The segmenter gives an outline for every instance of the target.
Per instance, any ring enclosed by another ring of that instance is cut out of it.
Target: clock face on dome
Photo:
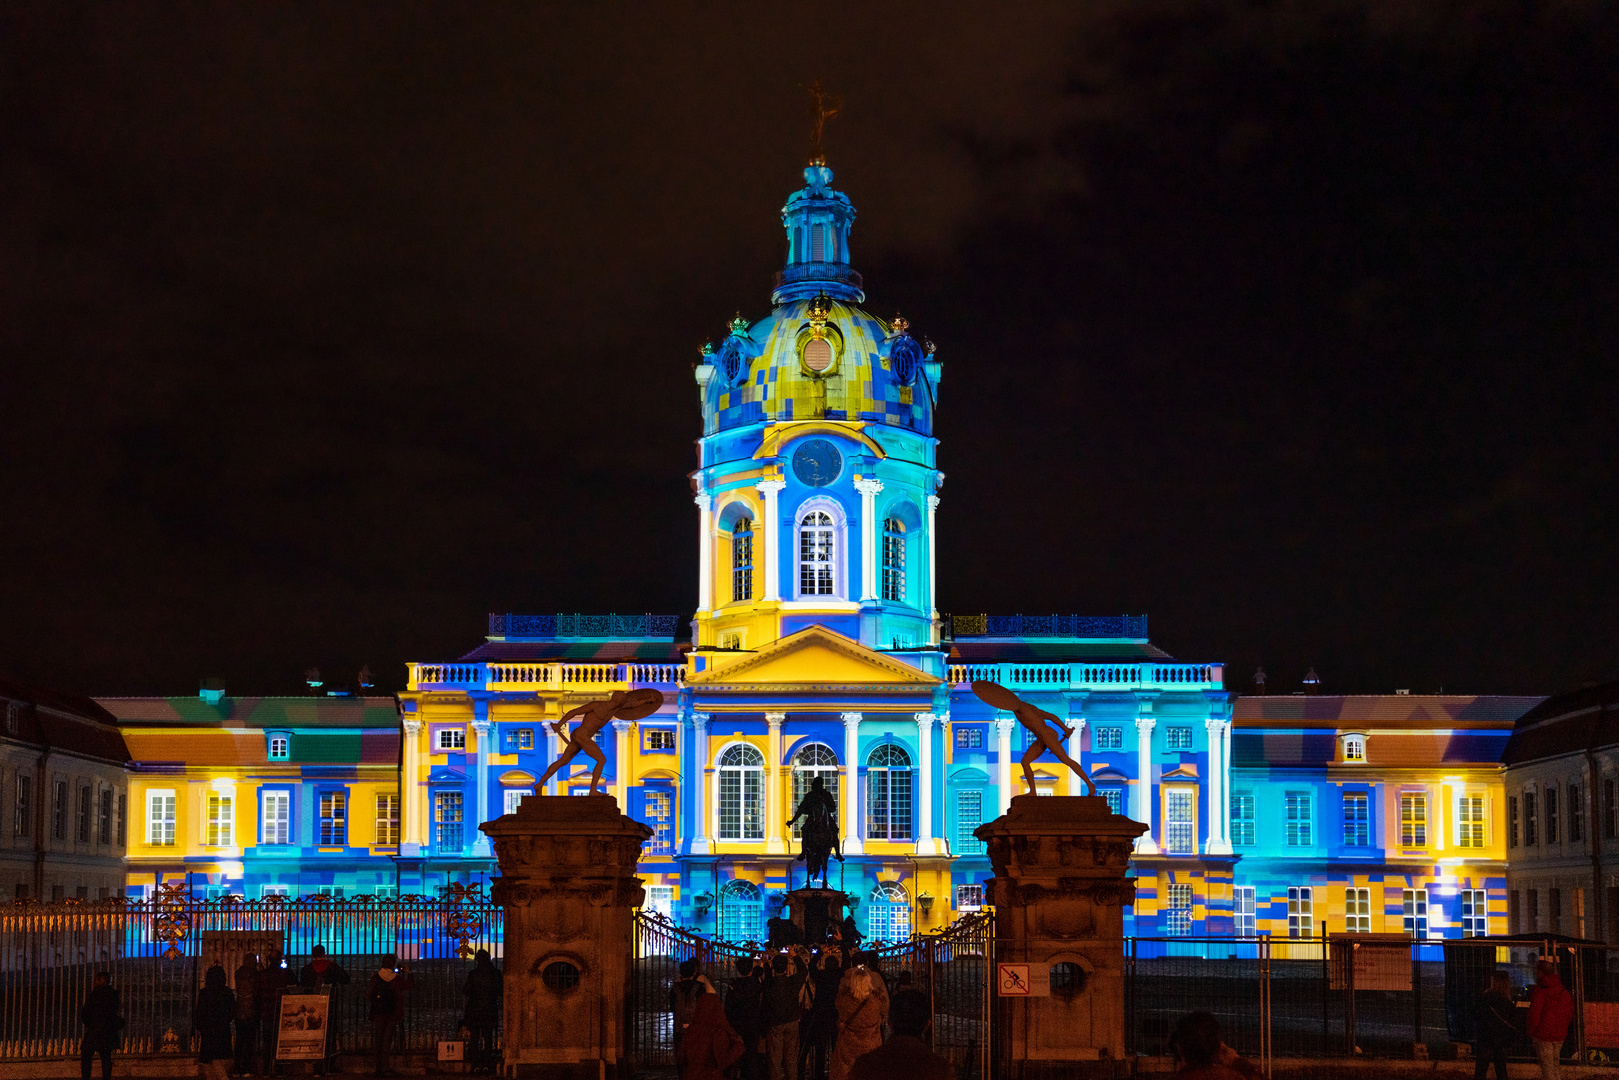
[[[799,445],[792,457],[793,471],[798,480],[809,487],[826,487],[835,481],[841,472],[843,462],[841,454],[834,445],[824,439],[811,439]]]

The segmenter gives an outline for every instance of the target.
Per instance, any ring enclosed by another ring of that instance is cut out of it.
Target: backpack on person
[[[392,1016],[397,1012],[397,993],[391,982],[378,978],[373,980],[373,986],[371,994],[370,1013],[371,1017]]]

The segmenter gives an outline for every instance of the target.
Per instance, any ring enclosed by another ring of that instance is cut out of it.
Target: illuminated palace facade
[[[938,927],[981,905],[990,866],[974,831],[1023,793],[1024,730],[970,693],[972,679],[999,681],[1073,726],[1069,747],[1115,809],[1149,825],[1132,858],[1137,893],[1126,926],[1143,937],[1268,932],[1281,938],[1344,929],[1448,937],[1507,929],[1502,746],[1534,698],[1232,696],[1221,663],[1177,661],[1149,641],[1145,616],[941,616],[936,598],[935,526],[942,507],[934,425],[944,368],[902,320],[871,316],[847,247],[855,210],[818,163],[783,208],[788,255],[764,319],[735,321],[695,369],[704,429],[692,482],[700,537],[696,613],[689,625],[673,616],[493,615],[485,642],[457,659],[412,663],[398,698],[101,699],[122,724],[132,760],[130,884],[140,889],[185,876],[199,893],[434,894],[449,883],[488,880],[498,869],[480,825],[516,808],[565,744],[545,726],[573,707],[625,689],[657,687],[666,698],[659,713],[602,730],[606,792],[655,831],[641,862],[650,908],[728,939],[757,939],[787,890],[804,884],[792,811],[811,781],[821,778],[839,805],[845,858],[830,878],[857,901],[861,930],[880,940]],[[1079,794],[1079,783],[1048,759],[1037,764],[1036,795]],[[585,795],[592,761],[582,755],[546,794]]]

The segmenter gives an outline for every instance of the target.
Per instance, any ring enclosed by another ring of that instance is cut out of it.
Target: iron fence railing
[[[371,1051],[366,988],[373,971],[396,962],[411,969],[415,987],[403,997],[404,1019],[395,1038],[395,1051],[426,1051],[459,1032],[464,1014],[463,986],[476,949],[487,948],[498,960],[503,938],[502,911],[472,889],[456,886],[444,897],[266,899],[262,901],[193,898],[179,889],[162,890],[153,900],[0,904],[0,1058],[15,1061],[77,1055],[81,1033],[79,1010],[97,972],[109,972],[125,1020],[120,1053],[194,1053],[191,1013],[207,965],[221,958],[231,979],[240,954],[280,946],[295,977],[318,944],[350,975],[351,984],[333,988],[333,1022],[339,1053]]]

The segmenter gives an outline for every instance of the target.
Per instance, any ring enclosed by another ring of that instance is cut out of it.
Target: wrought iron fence
[[[125,1020],[120,1053],[195,1052],[191,1011],[207,965],[220,958],[233,980],[235,957],[275,946],[283,949],[290,973],[296,976],[317,944],[350,975],[351,984],[333,989],[333,1020],[339,1053],[371,1051],[366,987],[373,971],[396,962],[411,969],[415,987],[403,997],[404,1020],[394,1041],[397,1052],[425,1051],[458,1032],[464,1012],[463,986],[476,949],[486,948],[498,959],[502,950],[503,914],[474,888],[455,886],[443,897],[262,899],[194,899],[179,885],[145,901],[117,900],[0,905],[0,1056],[11,1061],[76,1055],[82,1030],[77,1014],[97,972],[109,972]]]

